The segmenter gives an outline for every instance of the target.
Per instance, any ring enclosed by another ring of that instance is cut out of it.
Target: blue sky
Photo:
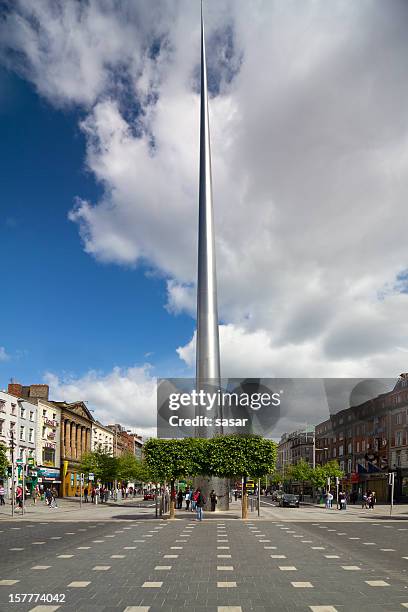
[[[165,309],[166,289],[164,280],[157,275],[147,274],[142,266],[134,267],[100,263],[84,252],[76,226],[67,218],[76,197],[96,200],[101,192],[91,173],[84,169],[85,137],[78,128],[79,111],[57,110],[38,96],[33,87],[11,72],[1,69],[0,80],[3,92],[0,104],[0,155],[2,160],[1,215],[3,257],[0,264],[3,289],[1,343],[10,358],[0,362],[0,385],[4,389],[11,377],[23,383],[41,382],[46,371],[79,377],[90,368],[107,372],[114,366],[153,363],[165,374],[186,371],[174,348],[189,341],[195,322],[188,315],[173,316]]]

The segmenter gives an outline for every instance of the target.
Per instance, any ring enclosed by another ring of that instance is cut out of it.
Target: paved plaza
[[[0,610],[36,611],[71,610],[95,612],[177,611],[181,610],[229,612],[310,610],[314,612],[357,611],[396,611],[408,608],[408,516],[402,511],[393,521],[380,517],[384,514],[355,516],[346,512],[326,512],[319,508],[294,510],[270,507],[262,510],[263,517],[252,516],[247,522],[216,514],[198,524],[192,513],[180,512],[176,521],[155,519],[151,508],[141,509],[129,504],[122,514],[115,508],[99,512],[100,508],[88,508],[66,519],[67,514],[37,514],[31,518],[11,520],[3,515],[0,525],[1,548],[0,571]],[[12,596],[20,593],[65,594],[65,603],[37,602],[11,603]]]

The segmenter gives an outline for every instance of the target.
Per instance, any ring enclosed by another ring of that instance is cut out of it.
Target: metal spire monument
[[[203,8],[201,2],[201,90],[200,113],[200,162],[199,185],[199,220],[198,243],[197,318],[196,375],[198,389],[210,379],[216,384],[220,384],[220,361],[217,296],[214,218],[212,195],[211,155],[208,107],[207,77],[203,12]]]
[[[200,152],[198,252],[197,305],[196,366],[196,390],[207,389],[218,391],[221,385],[217,293],[214,217],[212,194],[211,157],[208,105],[207,73],[203,13],[203,5],[201,1],[201,88],[200,111]],[[196,486],[200,487],[208,501],[210,490],[214,489],[218,497],[217,509],[228,509],[229,503],[228,483],[225,479],[215,478],[201,478],[196,480]],[[197,437],[211,437],[216,434],[222,434],[222,427],[197,428]],[[205,407],[200,409],[205,411]]]

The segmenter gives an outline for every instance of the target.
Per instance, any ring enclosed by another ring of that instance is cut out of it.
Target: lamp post
[[[10,449],[11,453],[12,473],[12,482],[11,491],[12,501],[11,499],[12,505],[12,517],[14,517],[15,505],[15,485],[14,480],[15,476],[14,455],[15,442],[14,441],[14,431],[10,429]]]

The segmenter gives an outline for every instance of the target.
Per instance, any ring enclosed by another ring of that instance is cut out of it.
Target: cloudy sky
[[[54,399],[85,399],[103,421],[117,420],[149,432],[155,423],[155,376],[187,376],[194,373],[194,322],[198,200],[199,2],[188,0],[124,1],[16,0],[1,4],[0,37],[0,98],[1,156],[2,312],[0,332],[0,383],[4,388],[11,377],[26,383],[49,381]],[[217,247],[222,370],[224,376],[297,377],[393,377],[408,369],[408,252],[406,239],[408,183],[408,4],[403,0],[330,0],[207,0],[205,7]],[[297,426],[313,415],[300,415]]]

